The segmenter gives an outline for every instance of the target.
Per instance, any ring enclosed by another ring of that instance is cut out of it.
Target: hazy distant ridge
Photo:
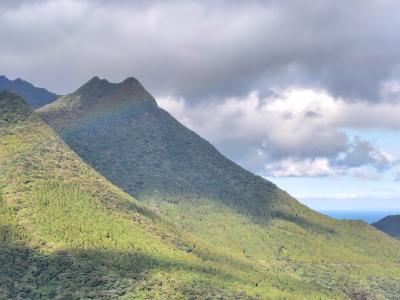
[[[400,239],[400,215],[392,215],[384,218],[372,224],[373,226],[382,231],[393,237]]]
[[[30,83],[26,81],[19,78],[15,79],[16,80],[11,80],[4,76],[0,74],[0,90],[8,90],[16,93],[24,98],[29,105],[33,108],[38,108],[50,103],[54,101],[58,96],[54,93],[50,92],[43,88],[36,87]]]

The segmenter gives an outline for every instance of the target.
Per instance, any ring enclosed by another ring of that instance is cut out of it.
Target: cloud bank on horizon
[[[155,95],[159,103],[186,125],[212,141],[224,153],[244,166],[264,176],[291,177],[349,176],[366,180],[396,180],[400,178],[399,151],[371,137],[370,131],[379,131],[383,137],[389,132],[398,132],[400,127],[400,36],[397,31],[400,26],[400,2],[389,0],[351,0],[340,6],[337,1],[294,1],[151,1],[20,0],[0,2],[0,69],[5,75],[23,78],[61,94],[69,92],[94,75],[117,81],[133,74]]]

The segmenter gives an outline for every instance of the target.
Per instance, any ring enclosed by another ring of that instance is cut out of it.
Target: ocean
[[[361,220],[370,223],[376,222],[386,216],[400,214],[400,211],[318,211],[321,213],[329,216],[336,219],[357,220]]]

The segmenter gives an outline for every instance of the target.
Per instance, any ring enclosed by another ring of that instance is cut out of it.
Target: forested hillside
[[[267,293],[256,288],[254,284],[263,275],[261,269],[244,260],[234,260],[231,256],[209,249],[200,242],[183,234],[108,181],[89,167],[61,141],[51,129],[46,125],[29,109],[21,98],[9,92],[1,92],[0,100],[0,241],[0,299],[147,299],[198,298],[251,299]]]
[[[223,156],[209,143],[183,126],[165,111],[159,108],[155,100],[136,79],[129,78],[118,85],[95,77],[75,92],[65,96],[39,110],[40,116],[57,131],[66,143],[94,168],[115,184],[139,200],[151,210],[161,215],[186,233],[222,252],[229,253],[238,259],[245,257],[254,264],[277,275],[287,274],[285,292],[298,285],[290,280],[296,278],[324,291],[328,294],[337,291],[337,277],[345,276],[389,299],[395,299],[400,290],[399,281],[400,244],[384,235],[363,222],[337,221],[312,211],[273,184],[241,168]]]

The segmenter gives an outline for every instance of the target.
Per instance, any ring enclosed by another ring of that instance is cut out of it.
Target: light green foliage
[[[114,298],[129,299],[334,299],[337,292],[327,292],[286,272],[277,272],[241,255],[232,255],[196,238],[184,233],[149,210],[144,205],[114,186],[89,167],[60,140],[50,129],[25,107],[21,99],[11,94],[0,94],[0,118],[2,122],[0,129],[0,241],[0,299],[110,299]],[[9,109],[11,104],[15,113],[11,118],[4,119],[2,112]]]
[[[20,108],[22,113],[14,114],[11,121],[3,122],[0,130],[0,197],[0,271],[0,298],[61,298],[103,298],[108,299],[123,296],[128,299],[139,297],[152,299],[156,293],[185,298],[195,297],[199,293],[207,292],[211,294],[246,299],[257,292],[251,287],[252,280],[241,268],[243,263],[225,267],[223,259],[198,245],[197,253],[189,251],[192,241],[181,236],[175,228],[144,208],[132,198],[111,184],[87,166],[57,138],[51,130],[27,110],[19,98],[9,94],[0,94],[0,113],[11,104]],[[209,257],[209,261],[204,262],[201,256],[203,250]]]

